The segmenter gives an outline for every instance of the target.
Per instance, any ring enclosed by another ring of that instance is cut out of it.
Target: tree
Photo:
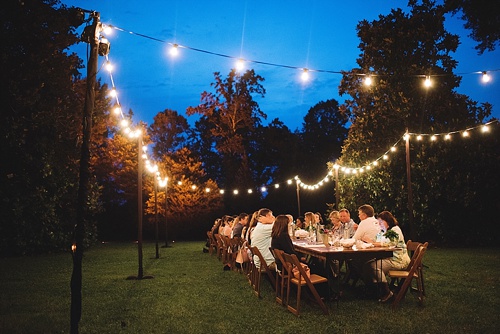
[[[217,177],[217,182],[225,186],[245,186],[253,185],[248,155],[250,142],[255,128],[266,116],[260,109],[253,96],[258,95],[263,97],[265,93],[264,87],[259,83],[265,80],[251,69],[241,75],[233,69],[224,80],[218,72],[214,73],[215,83],[210,84],[215,88],[215,93],[203,92],[201,96],[201,105],[187,108],[187,114],[192,115],[196,113],[202,115],[200,120],[196,124],[198,131],[208,130],[210,134],[204,134],[200,139],[208,142],[198,146],[217,153],[221,167],[221,172]]]
[[[155,144],[153,148],[154,155],[157,157],[170,153],[184,146],[187,138],[187,131],[190,129],[186,119],[175,111],[166,108],[164,111],[157,114],[154,118],[153,124],[149,128],[149,134],[152,140]]]
[[[492,51],[499,46],[500,36],[500,7],[494,1],[484,0],[445,0],[445,8],[454,15],[455,15],[461,12],[461,19],[465,21],[464,27],[471,31],[470,37],[479,44],[474,48],[481,54],[486,50]]]
[[[161,156],[158,163],[160,174],[168,177],[167,190],[167,211],[165,211],[165,189],[159,188],[157,194],[157,207],[159,215],[166,217],[168,221],[172,223],[174,236],[182,236],[199,240],[204,234],[209,226],[207,226],[207,218],[221,213],[222,205],[222,200],[217,183],[208,178],[201,166],[201,162],[194,158],[189,149],[184,147],[170,154]],[[149,195],[146,212],[150,217],[150,222],[154,222],[155,216],[154,187],[154,182],[151,176],[145,183],[145,187]]]
[[[68,249],[74,221],[80,138],[81,109],[84,93],[78,69],[82,68],[82,61],[74,54],[67,54],[67,48],[79,40],[74,29],[83,22],[77,19],[73,10],[60,6],[58,1],[36,1],[22,2],[10,0],[3,4],[1,15],[2,28],[0,34],[2,42],[0,69],[5,79],[0,83],[3,108],[0,118],[0,129],[5,137],[1,142],[1,151],[5,158],[0,166],[0,206],[5,224],[0,225],[0,254],[32,253],[57,249]],[[93,184],[89,202],[94,203],[99,190]]]
[[[349,116],[352,123],[342,153],[341,164],[360,168],[366,166],[400,140],[406,129],[414,133],[445,133],[473,126],[483,122],[490,114],[492,105],[486,104],[479,106],[467,97],[454,91],[461,79],[452,73],[457,64],[449,54],[457,49],[459,39],[444,29],[444,8],[428,0],[419,5],[410,2],[411,14],[406,15],[399,8],[373,22],[361,21],[357,28],[362,53],[357,61],[359,68],[344,74],[340,88],[341,93],[347,93],[353,97],[340,107],[342,112]],[[495,207],[490,197],[499,198],[491,191],[480,191],[466,180],[474,173],[478,185],[485,185],[490,182],[473,172],[470,164],[464,163],[453,165],[452,161],[475,159],[476,163],[490,169],[490,164],[498,160],[498,155],[488,150],[473,153],[462,146],[423,144],[419,145],[412,143],[411,154],[412,185],[414,197],[414,211],[420,236],[442,242],[456,242],[456,236],[452,238],[446,235],[447,225],[445,217],[456,211],[457,205],[464,210],[489,218],[493,212],[478,203],[483,200]],[[344,174],[341,180],[342,204],[353,210],[363,203],[370,203],[380,210],[388,209],[399,217],[404,226],[409,219],[404,155],[400,153],[380,166],[369,165],[373,170],[355,177]],[[422,74],[435,75],[432,88],[427,90],[422,87]],[[375,86],[365,87],[362,80],[367,73],[373,74]],[[466,222],[463,216],[453,223],[460,226]],[[405,152],[403,147],[396,145],[399,152]],[[450,173],[457,177],[450,183]],[[446,191],[441,193],[442,186],[446,184]],[[432,203],[440,203],[438,208]],[[488,175],[489,179],[496,176]]]
[[[347,117],[339,111],[339,106],[337,100],[333,100],[322,101],[311,107],[304,118],[302,135],[303,153],[303,162],[301,171],[301,175],[305,175],[308,177],[317,177],[317,175],[324,175],[326,168],[326,162],[339,159],[342,145],[347,136],[348,131],[346,127]]]

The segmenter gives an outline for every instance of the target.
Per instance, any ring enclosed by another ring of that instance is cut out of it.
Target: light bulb
[[[490,82],[491,78],[491,76],[485,71],[483,72],[482,73],[482,81],[483,83],[487,83]]]
[[[179,54],[178,45],[179,44],[172,44],[171,49],[170,47],[169,54],[174,57],[175,57]]]
[[[243,71],[244,67],[245,67],[244,64],[244,60],[241,58],[239,58],[236,63],[236,70],[239,72]]]
[[[430,79],[430,76],[426,76],[426,78],[424,82],[424,86],[427,88],[431,87],[432,83]]]
[[[105,67],[107,71],[111,73],[113,69],[113,65],[108,61],[107,60]]]
[[[304,68],[302,73],[301,76],[302,81],[305,82],[309,80],[309,70],[306,68]]]

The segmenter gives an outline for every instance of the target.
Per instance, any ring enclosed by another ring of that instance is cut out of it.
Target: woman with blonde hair
[[[305,230],[309,230],[311,227],[315,227],[315,220],[316,222],[315,216],[313,212],[306,212],[304,215],[304,228]]]

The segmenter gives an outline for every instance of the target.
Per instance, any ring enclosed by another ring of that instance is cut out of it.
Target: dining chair
[[[418,246],[422,244],[422,243],[409,240],[407,242],[407,248],[408,254],[411,258],[412,257]],[[424,266],[423,261],[422,263],[419,269],[418,268],[418,273],[420,281],[422,288],[423,295],[425,296],[425,288],[424,281],[423,268]]]
[[[207,231],[207,235],[209,243],[209,254],[212,255],[217,248],[217,243],[213,235],[212,231]]]
[[[216,233],[218,234],[215,234],[215,237],[217,245],[216,252],[217,258],[220,260],[222,260],[224,246],[224,242],[220,233]]]
[[[229,266],[232,270],[234,268],[232,265],[232,242],[230,237],[223,235],[222,234],[223,246],[222,261],[225,266]]]
[[[228,238],[228,261],[231,268],[233,270],[239,271],[239,270],[236,265],[236,258],[239,250],[242,244],[242,239],[239,237],[234,237],[232,238]]]
[[[276,279],[275,298],[276,302],[281,305],[287,305],[287,301],[285,298],[285,291],[287,286],[288,279],[290,274],[287,269],[287,266],[284,265],[284,261],[283,256],[284,251],[277,249],[270,248],[271,251],[276,260],[276,264],[281,263],[281,270],[278,269],[278,264],[276,267]]]
[[[250,248],[253,255],[258,257],[260,264],[260,268],[256,267],[255,262],[252,268],[254,273],[252,286],[254,290],[258,297],[260,297],[260,289],[261,275],[266,274],[272,286],[273,290],[275,289],[276,283],[275,277],[272,271],[267,264],[264,258],[258,248],[254,246],[250,247]]]
[[[315,301],[321,308],[324,314],[328,315],[329,313],[328,309],[316,290],[315,285],[324,283],[328,285],[328,279],[322,276],[315,274],[311,274],[308,276],[305,271],[300,262],[295,254],[282,253],[283,259],[284,260],[283,265],[287,267],[287,272],[291,274],[296,267],[299,273],[299,278],[294,277],[292,274],[288,275],[287,284],[287,295],[286,299],[287,309],[295,315],[300,316],[300,307],[302,287],[307,286]],[[289,297],[290,295],[290,288],[291,284],[296,285],[297,288],[296,305],[294,308],[290,303]]]
[[[398,289],[392,305],[393,308],[397,307],[400,302],[405,296],[408,290],[412,291],[411,287],[413,279],[415,279],[417,286],[416,290],[418,297],[419,304],[423,304],[424,300],[424,296],[422,286],[422,282],[419,275],[419,269],[422,264],[423,255],[424,256],[428,246],[428,241],[426,243],[419,245],[413,254],[409,265],[406,270],[391,270],[388,272],[388,276],[391,277],[391,285],[393,285],[395,280],[399,280]]]

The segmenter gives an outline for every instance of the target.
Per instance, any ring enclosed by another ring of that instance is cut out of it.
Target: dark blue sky
[[[230,1],[173,1],[151,0],[144,1],[91,0],[87,1],[61,1],[66,4],[100,12],[102,22],[121,28],[127,32],[116,31],[110,36],[111,50],[109,57],[114,66],[113,75],[123,110],[133,109],[136,121],[143,121],[150,124],[154,115],[165,109],[173,109],[183,114],[188,106],[196,106],[200,101],[200,94],[205,90],[210,91],[214,72],[219,71],[225,77],[234,66],[233,59],[185,49],[174,59],[168,55],[168,44],[130,34],[128,30],[165,41],[229,56],[295,67],[334,71],[349,70],[357,66],[355,62],[360,52],[355,28],[360,19],[375,20],[380,15],[387,15],[394,6],[406,9],[406,1],[385,0],[345,1]],[[307,85],[300,80],[301,70],[255,64],[246,64],[265,78],[266,97],[258,100],[262,110],[268,115],[268,122],[277,117],[293,130],[300,127],[307,110],[318,102],[333,98],[342,103],[345,97],[338,96],[339,74],[313,72]],[[467,95],[479,102],[491,102],[494,106],[494,116],[500,119],[500,72],[492,72],[492,81],[487,85],[480,83],[480,74],[468,74],[473,72],[500,69],[500,50],[479,56],[474,48],[476,43],[466,36],[470,33],[462,28],[463,22],[451,16],[447,21],[447,30],[461,36],[461,45],[454,56],[459,62],[456,73],[464,73],[459,92]],[[82,44],[75,49],[84,58],[86,45]],[[102,80],[109,83],[109,76],[103,71]]]

